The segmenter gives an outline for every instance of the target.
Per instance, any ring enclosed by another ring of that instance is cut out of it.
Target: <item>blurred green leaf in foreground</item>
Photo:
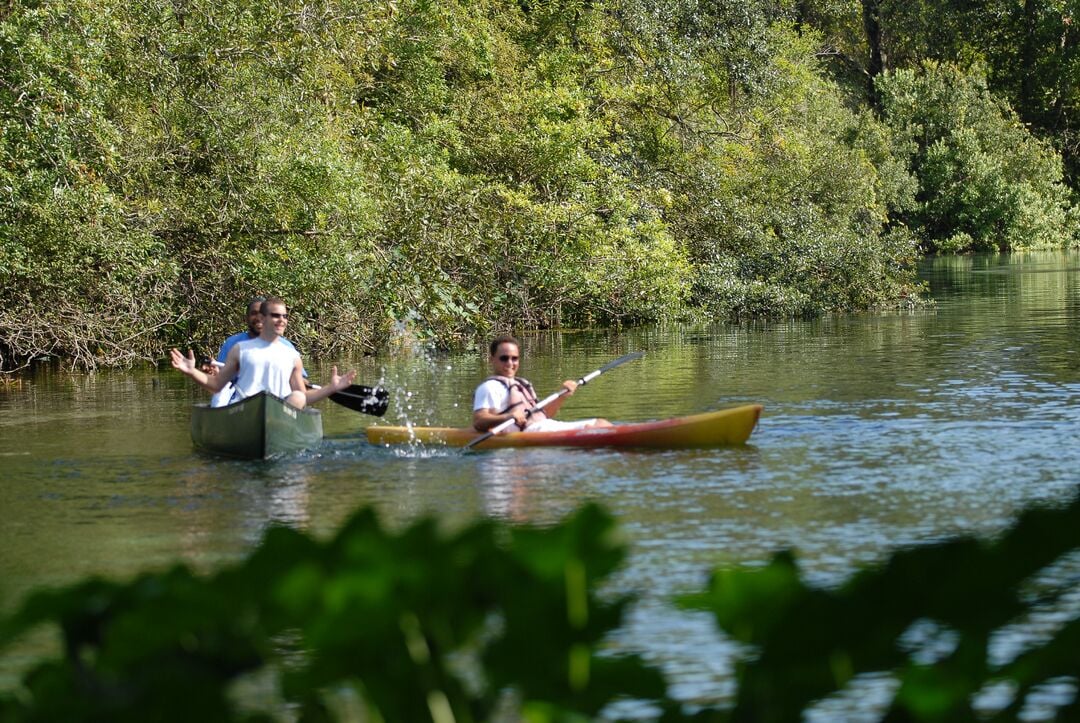
[[[45,623],[58,625],[63,651],[28,671],[20,688],[0,696],[0,721],[247,721],[264,720],[465,721],[496,720],[563,721],[610,719],[619,701],[642,703],[617,709],[669,721],[793,721],[869,676],[892,684],[885,702],[856,702],[887,720],[938,721],[1037,719],[1024,707],[1050,684],[1073,691],[1080,669],[1080,626],[1068,603],[1080,577],[1080,503],[1029,510],[992,542],[964,538],[897,551],[882,566],[858,572],[835,590],[812,588],[801,581],[792,552],[778,553],[764,569],[716,569],[704,591],[679,597],[683,607],[707,610],[745,652],[738,663],[736,700],[690,706],[671,697],[662,674],[635,655],[614,655],[606,644],[634,597],[597,593],[626,556],[611,516],[589,504],[555,526],[533,529],[483,521],[451,534],[424,519],[398,532],[384,531],[372,510],[359,510],[333,538],[323,541],[288,528],[273,528],[248,558],[215,574],[202,577],[181,566],[121,583],[92,579],[61,590],[37,592],[0,629],[0,646]],[[1077,719],[1076,696],[1065,694],[1043,718]],[[1000,643],[1010,629],[1011,647]]]

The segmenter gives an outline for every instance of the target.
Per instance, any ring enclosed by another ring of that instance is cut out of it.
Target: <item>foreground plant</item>
[[[681,605],[708,611],[748,652],[737,668],[738,695],[731,705],[689,708],[669,696],[662,675],[637,657],[606,654],[604,640],[620,625],[631,596],[601,599],[596,592],[626,556],[611,517],[593,505],[584,507],[560,524],[543,529],[482,522],[450,535],[426,519],[396,534],[385,531],[370,510],[359,511],[331,540],[320,541],[288,528],[273,528],[247,560],[204,578],[183,567],[141,576],[126,584],[91,579],[60,591],[36,593],[0,630],[0,645],[41,624],[56,624],[62,633],[63,653],[28,672],[19,691],[0,698],[0,721],[273,720],[287,714],[300,720],[468,721],[485,720],[574,721],[610,714],[610,704],[628,698],[648,703],[663,721],[800,721],[807,710],[868,674],[891,678],[895,693],[880,712],[885,719],[921,721],[1015,720],[1044,684],[1080,678],[1080,622],[1061,615],[1058,627],[1026,637],[1024,650],[1007,659],[991,655],[993,638],[1034,611],[1062,610],[1080,564],[1080,500],[1064,508],[1030,510],[993,543],[967,538],[898,552],[879,568],[861,571],[836,590],[813,589],[801,582],[791,553],[781,553],[762,570],[716,570],[705,592],[681,597]],[[1080,709],[1074,698],[1058,707],[1057,715],[1074,720]],[[1011,691],[996,704],[979,702],[988,690]]]
[[[0,701],[0,720],[248,720],[255,714],[232,694],[236,684],[269,678],[278,705],[297,710],[302,720],[325,720],[340,712],[344,690],[369,720],[483,720],[491,717],[511,687],[522,710],[545,719],[591,716],[628,687],[650,698],[663,696],[662,678],[636,658],[602,657],[603,638],[620,624],[628,598],[603,603],[596,598],[597,585],[623,560],[624,547],[614,540],[612,519],[596,507],[587,507],[553,529],[502,528],[483,522],[454,535],[441,534],[431,520],[422,521],[396,535],[382,529],[371,510],[358,512],[332,540],[321,542],[288,528],[273,528],[251,556],[234,567],[203,579],[184,567],[141,576],[126,585],[94,579],[60,591],[34,594],[3,630],[2,641],[42,623],[55,621],[63,633],[64,656],[41,664],[25,677],[23,695]]]
[[[1063,676],[1074,681],[1080,676],[1080,620],[1063,621],[1056,629],[1028,637],[1023,652],[1004,662],[990,655],[995,636],[1034,613],[1068,609],[1068,595],[1075,592],[1076,549],[1080,543],[1080,500],[1060,509],[1034,509],[1023,513],[1013,527],[992,543],[968,537],[895,553],[879,568],[861,571],[837,590],[813,589],[801,582],[791,553],[779,553],[766,568],[750,571],[715,571],[705,593],[683,597],[684,606],[712,611],[721,627],[756,652],[739,667],[739,698],[733,711],[724,711],[718,720],[798,721],[804,709],[850,684],[861,674],[890,675],[897,690],[885,716],[889,720],[946,721],[983,720],[1017,720],[1029,694]],[[1011,690],[1003,705],[975,710],[973,703],[991,688]],[[1080,711],[1075,699],[1057,714],[1074,721]],[[1043,580],[1038,573],[1054,563],[1058,570]]]

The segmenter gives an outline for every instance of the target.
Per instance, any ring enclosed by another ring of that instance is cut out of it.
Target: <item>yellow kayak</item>
[[[648,422],[618,424],[612,427],[548,432],[514,432],[494,436],[475,446],[476,450],[508,447],[563,446],[590,447],[638,447],[667,449],[711,447],[745,443],[752,432],[763,409],[761,405],[753,404],[688,416]],[[417,443],[462,447],[480,435],[472,428],[372,426],[365,431],[371,444],[388,445]]]

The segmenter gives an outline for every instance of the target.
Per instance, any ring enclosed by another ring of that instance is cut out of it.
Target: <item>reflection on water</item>
[[[476,453],[477,482],[486,515],[513,523],[539,523],[555,521],[568,511],[596,498],[587,479],[601,470],[606,474],[607,466],[580,474],[572,473],[566,450],[539,449],[531,450],[529,454],[520,454],[521,450],[504,449],[486,453]]]
[[[1075,344],[1080,330],[1080,257],[1073,253],[931,259],[923,270],[937,303],[926,309],[738,326],[663,326],[629,331],[526,336],[522,370],[542,395],[622,354],[645,348],[646,357],[604,375],[567,401],[561,416],[635,421],[682,415],[753,401],[766,406],[760,425],[746,447],[694,451],[516,450],[470,453],[444,448],[379,449],[366,444],[362,429],[375,420],[326,402],[320,403],[328,438],[320,450],[266,463],[225,462],[193,453],[188,436],[188,405],[202,395],[170,369],[73,375],[44,368],[22,383],[0,389],[0,504],[6,518],[0,532],[0,610],[8,610],[32,587],[65,583],[92,573],[122,576],[181,560],[205,569],[244,554],[273,523],[330,535],[358,506],[373,506],[391,529],[430,514],[451,529],[485,516],[516,522],[551,523],[589,499],[614,512],[632,552],[626,567],[611,583],[612,590],[643,595],[611,649],[636,651],[665,669],[682,699],[710,702],[730,696],[734,649],[703,615],[676,611],[667,601],[678,592],[700,588],[713,565],[761,565],[778,548],[794,547],[809,578],[830,585],[894,549],[965,533],[993,535],[1031,502],[1060,502],[1074,494],[1080,460],[1080,365]],[[385,423],[468,425],[472,390],[488,373],[483,352],[451,355],[416,352],[355,360],[361,383],[383,382],[394,395]],[[1003,655],[1047,628],[1020,622],[994,643]],[[1075,564],[1050,575],[1059,583],[1076,585]],[[326,378],[330,361],[308,365],[314,379]],[[888,691],[888,681],[864,680],[869,691]]]

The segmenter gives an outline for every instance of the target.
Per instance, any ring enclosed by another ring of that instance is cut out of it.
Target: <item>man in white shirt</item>
[[[261,312],[262,303],[266,301],[266,297],[256,296],[249,301],[246,310],[246,317],[247,329],[228,337],[223,343],[216,358],[216,365],[213,361],[199,367],[209,376],[214,376],[225,362],[229,351],[235,344],[257,338],[260,334],[263,326],[263,318]],[[213,407],[225,406],[232,401],[234,390],[232,383],[228,383],[217,393],[212,396],[210,404]],[[293,347],[292,343],[282,335],[279,340],[287,346]],[[304,378],[308,376],[305,369]]]
[[[355,370],[339,377],[336,366],[332,368],[330,383],[317,389],[305,389],[303,367],[299,353],[290,345],[285,344],[282,336],[287,325],[288,313],[284,301],[274,296],[262,302],[260,309],[263,324],[259,337],[234,344],[228,351],[224,365],[217,374],[210,376],[198,368],[192,350],[185,356],[176,349],[171,350],[172,365],[212,393],[216,393],[235,378],[233,397],[234,402],[262,391],[266,391],[287,401],[298,409],[347,388],[356,376]]]
[[[485,432],[510,419],[515,421],[517,429],[508,426],[507,431],[537,432],[612,426],[607,420],[598,418],[567,422],[552,419],[567,397],[575,391],[577,384],[574,380],[565,380],[562,386],[567,389],[568,393],[553,400],[542,410],[527,414],[539,401],[531,384],[527,380],[517,376],[520,360],[520,343],[513,336],[500,336],[491,342],[489,349],[489,361],[493,375],[479,385],[474,394],[473,413],[473,427],[480,432]]]

